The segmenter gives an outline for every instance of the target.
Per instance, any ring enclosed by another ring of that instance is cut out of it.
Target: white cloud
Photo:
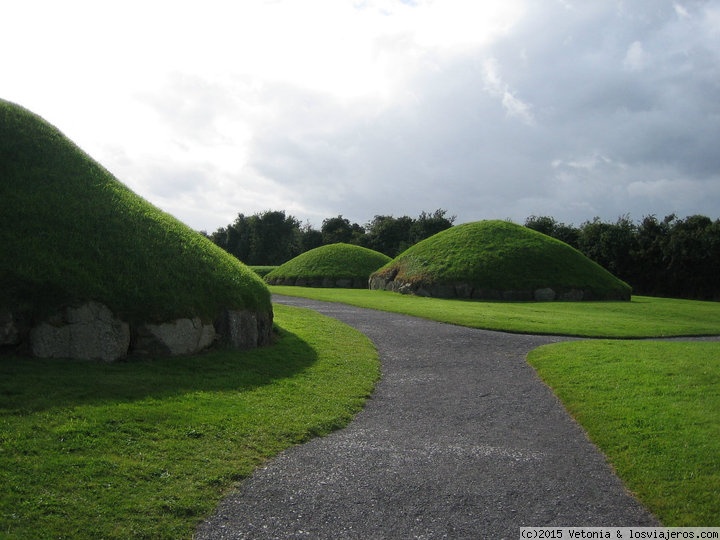
[[[682,18],[687,18],[691,17],[687,9],[681,4],[676,2],[675,4],[674,2],[674,8],[677,15]]]
[[[639,71],[644,68],[647,60],[647,55],[643,48],[641,41],[635,41],[629,46],[622,65],[629,71]]]
[[[502,79],[499,73],[499,65],[496,59],[492,58],[484,61],[485,77],[485,89],[492,95],[498,98],[503,107],[509,116],[516,117],[528,125],[532,125],[534,121],[530,105],[517,98]]]

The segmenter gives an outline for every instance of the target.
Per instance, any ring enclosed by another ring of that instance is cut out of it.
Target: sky
[[[596,217],[612,222],[624,215],[637,222],[647,215],[720,216],[720,0],[231,0],[85,0],[10,0],[4,4],[0,35],[0,97],[24,106],[49,121],[138,194],[195,229],[211,232],[234,221],[236,216],[280,209],[319,229],[323,219],[340,215],[363,225],[376,215],[411,216],[444,208],[459,223],[488,219],[509,219],[521,224],[529,216],[549,216],[575,226]]]

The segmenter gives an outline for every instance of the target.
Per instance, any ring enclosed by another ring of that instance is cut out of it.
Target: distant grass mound
[[[388,256],[370,249],[358,246],[340,243],[323,246],[310,250],[281,265],[266,275],[265,280],[269,283],[275,285],[289,285],[321,287],[367,288],[369,276],[376,270],[391,260]]]
[[[420,295],[445,298],[468,298],[488,300],[630,300],[631,288],[569,245],[522,226],[503,221],[481,221],[452,227],[414,245],[371,276],[370,287]]]
[[[263,277],[276,268],[278,267],[276,266],[250,266],[250,267],[258,276]]]
[[[0,308],[23,311],[26,317],[37,317],[67,305],[89,300],[100,302],[128,321],[160,322],[185,317],[199,317],[211,321],[222,309],[272,311],[269,291],[260,278],[248,268],[204,237],[136,195],[46,121],[17,105],[0,99]]]

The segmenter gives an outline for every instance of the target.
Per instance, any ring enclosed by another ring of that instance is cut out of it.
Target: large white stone
[[[203,324],[200,318],[185,318],[159,324],[144,324],[137,329],[133,351],[137,354],[160,355],[169,355],[173,356],[195,354],[211,346],[216,337],[214,326],[210,324]]]
[[[105,306],[97,302],[89,302],[78,307],[66,308],[57,316],[34,327],[30,332],[30,344],[33,355],[45,358],[70,358],[114,361],[127,355],[130,342],[130,329],[128,324],[119,319]]]

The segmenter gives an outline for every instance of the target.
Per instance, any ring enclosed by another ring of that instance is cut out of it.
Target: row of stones
[[[353,278],[343,278],[321,277],[312,278],[298,277],[279,277],[266,279],[270,285],[299,286],[307,287],[330,288],[367,288],[368,284],[368,279],[359,277]]]
[[[574,289],[558,290],[548,287],[523,290],[498,290],[476,287],[468,283],[446,284],[415,284],[377,276],[371,276],[369,285],[371,289],[387,290],[404,294],[410,294],[438,298],[453,298],[483,300],[522,301],[583,301],[598,300],[591,290],[584,289]],[[601,298],[605,300],[629,300],[629,295],[626,299],[618,293],[617,298]]]
[[[218,341],[231,347],[245,349],[261,346],[271,343],[273,313],[227,310],[213,323],[207,323],[198,318],[184,318],[160,324],[142,324],[133,326],[117,317],[103,303],[89,302],[77,307],[69,307],[52,317],[25,330],[10,311],[0,310],[0,346],[19,346],[26,345],[33,356],[45,358],[71,358],[113,361],[131,355],[173,356],[195,354],[208,348]]]

